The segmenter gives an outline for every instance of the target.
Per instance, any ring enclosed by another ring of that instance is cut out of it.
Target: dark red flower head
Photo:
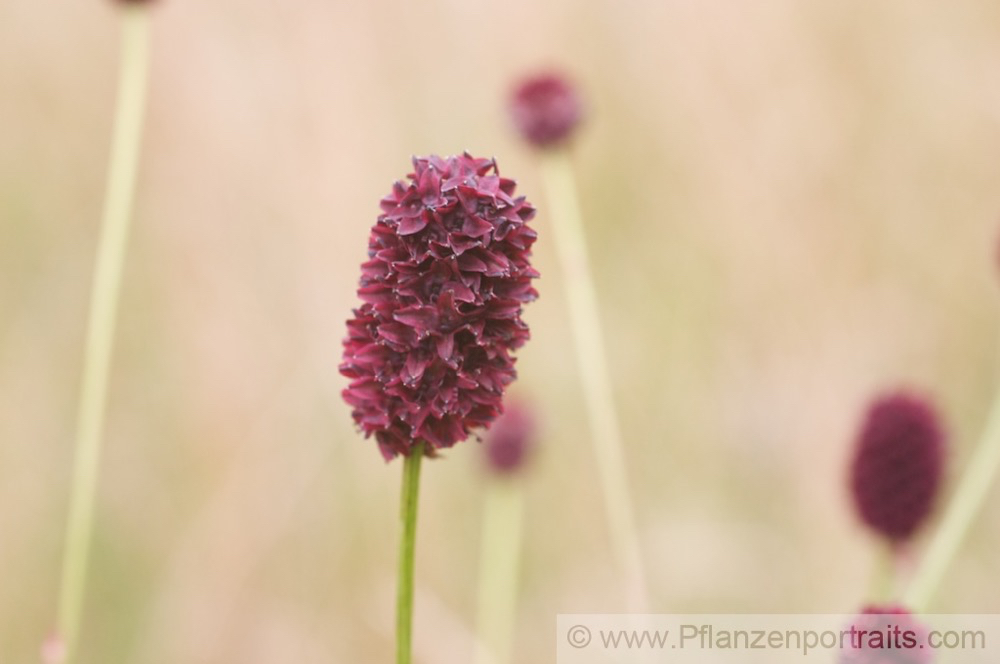
[[[839,657],[839,664],[930,664],[933,660],[933,648],[927,647],[928,629],[914,617],[910,611],[899,606],[866,606],[855,619],[849,630]]]
[[[505,387],[516,377],[512,352],[529,338],[529,329],[521,319],[522,305],[538,297],[530,281],[538,275],[529,262],[530,248],[537,235],[527,224],[536,210],[522,197],[514,197],[515,181],[499,176],[495,160],[474,158],[467,153],[460,156],[415,158],[407,181],[396,182],[391,193],[381,201],[382,212],[372,229],[367,261],[363,263],[358,295],[363,302],[348,322],[341,373],[352,380],[342,396],[353,409],[352,416],[367,436],[374,434],[385,459],[407,454],[418,441],[426,441],[427,454],[465,439],[473,428],[486,427],[499,415]]]
[[[860,432],[851,469],[850,481],[856,505],[862,520],[873,529],[893,542],[899,543],[909,538],[926,519],[933,507],[942,480],[945,457],[944,436],[938,415],[927,400],[905,393],[896,393],[878,399],[871,405]]]
[[[506,474],[514,472],[522,468],[535,443],[536,431],[536,424],[533,412],[524,404],[517,402],[506,404],[504,412],[492,426],[485,440],[485,451],[488,467],[497,474]]]
[[[510,103],[510,111],[515,125],[525,139],[537,147],[547,147],[566,141],[577,126],[582,116],[582,105],[574,87],[563,77],[553,74],[544,74],[524,80],[515,90]]]

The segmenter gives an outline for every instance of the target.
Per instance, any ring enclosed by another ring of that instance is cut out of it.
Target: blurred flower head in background
[[[929,664],[933,659],[933,649],[923,647],[928,633],[927,628],[915,618],[911,612],[903,607],[895,605],[868,605],[857,617],[851,627],[852,642],[840,652],[839,664]]]
[[[367,436],[374,435],[386,460],[408,453],[416,441],[425,440],[428,455],[466,439],[472,429],[488,426],[501,413],[504,389],[516,376],[512,352],[529,338],[528,326],[521,319],[522,305],[538,297],[531,280],[539,275],[528,261],[536,234],[527,224],[536,211],[523,197],[514,197],[515,181],[499,176],[495,160],[474,158],[467,153],[459,156],[415,158],[408,181],[398,181],[381,205],[383,211],[371,232],[368,261],[364,262],[358,295],[363,302],[349,322],[341,372],[352,380],[342,395],[353,408],[352,416]]]
[[[495,474],[505,475],[521,470],[533,451],[537,441],[537,423],[535,413],[523,401],[513,401],[506,404],[504,412],[493,425],[485,439],[484,451],[488,468]]]
[[[931,401],[902,391],[878,398],[870,407],[860,430],[851,470],[851,487],[858,512],[864,522],[878,533],[896,543],[905,541],[923,524],[933,508],[941,484],[945,460],[945,439],[940,419]]]
[[[510,102],[510,111],[515,127],[527,141],[538,147],[545,148],[567,141],[582,118],[582,104],[575,87],[563,76],[553,73],[546,73],[525,79],[515,89]]]

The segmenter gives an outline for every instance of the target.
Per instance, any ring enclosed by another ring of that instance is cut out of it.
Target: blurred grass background
[[[998,223],[1000,212],[1000,4],[986,0],[939,3],[886,2],[554,1],[298,2],[165,0],[156,9],[151,101],[115,360],[82,661],[153,663],[377,662],[390,660],[400,463],[388,465],[352,428],[337,367],[368,231],[392,182],[408,173],[410,154],[461,152],[492,155],[536,205],[541,299],[526,310],[534,340],[520,352],[518,393],[536,400],[545,424],[540,456],[531,472],[517,661],[550,661],[555,613],[622,610],[566,327],[567,320],[535,164],[506,124],[504,98],[517,76],[551,65],[570,74],[588,100],[588,120],[574,149],[656,611],[851,611],[867,588],[874,547],[848,510],[843,476],[849,446],[866,400],[881,389],[912,385],[938,397],[955,444],[954,476],[978,434],[996,379]],[[109,139],[118,27],[111,2],[5,0],[0,6],[0,591],[0,662],[32,662],[53,619],[83,334]],[[425,468],[418,549],[417,658],[438,664],[469,662],[483,476],[480,450],[470,441]],[[995,584],[1000,511],[993,501],[953,570],[936,608],[964,612],[1000,611]]]

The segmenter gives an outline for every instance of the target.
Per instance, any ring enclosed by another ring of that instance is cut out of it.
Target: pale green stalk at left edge
[[[418,506],[420,471],[424,448],[424,442],[418,442],[404,459],[400,514],[402,530],[399,554],[399,567],[397,583],[397,664],[410,664],[412,656],[412,632],[416,527]]]
[[[487,490],[483,512],[479,570],[477,643],[476,664],[510,664],[517,599],[522,535],[523,503],[523,488],[517,478],[494,478]]]
[[[978,447],[969,460],[967,468],[958,486],[904,598],[904,605],[912,611],[925,611],[947,569],[986,498],[1000,467],[1000,390],[998,390],[989,415],[986,427]]]
[[[119,9],[121,24],[121,62],[107,185],[93,281],[84,355],[67,526],[58,607],[57,634],[65,663],[74,659],[81,617],[99,471],[101,443],[120,289],[133,201],[147,88],[149,41],[149,11],[146,5],[125,4]]]

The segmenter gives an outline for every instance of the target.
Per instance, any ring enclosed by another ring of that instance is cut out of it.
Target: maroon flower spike
[[[546,74],[527,79],[515,89],[510,106],[510,110],[515,126],[527,141],[538,147],[547,147],[566,141],[580,121],[582,113],[580,100],[574,88],[562,77],[552,74]]]
[[[536,425],[532,412],[522,403],[511,403],[506,406],[505,411],[492,426],[485,440],[485,451],[488,467],[497,474],[506,474],[514,472],[521,468],[535,443]]]
[[[539,275],[530,265],[530,248],[537,235],[527,224],[536,210],[522,197],[514,197],[515,181],[499,176],[495,160],[474,158],[467,153],[460,156],[415,158],[409,180],[396,182],[391,193],[381,201],[382,212],[372,230],[358,294],[363,303],[349,322],[340,372],[352,380],[342,396],[353,409],[352,416],[368,438],[373,433],[386,460],[405,454],[421,439],[429,456],[466,438],[474,428],[487,427],[502,411],[501,401],[506,387],[516,376],[512,352],[529,338],[529,329],[521,319],[522,305],[538,297],[530,281]]]
[[[891,606],[868,606],[858,615],[848,631],[839,659],[839,664],[930,664],[933,660],[933,650],[927,646],[928,629],[905,608]]]
[[[878,399],[870,408],[860,433],[851,470],[851,486],[858,511],[863,521],[876,531],[895,543],[907,540],[926,519],[933,507],[942,480],[945,449],[944,437],[938,416],[928,401],[906,393],[897,393]]]

